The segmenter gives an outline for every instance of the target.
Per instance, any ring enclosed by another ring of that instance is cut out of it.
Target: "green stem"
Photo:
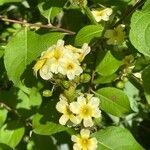
[[[90,10],[86,5],[84,8],[83,6],[83,9],[85,12],[87,16],[90,20],[92,24],[98,25],[98,24],[92,14]]]

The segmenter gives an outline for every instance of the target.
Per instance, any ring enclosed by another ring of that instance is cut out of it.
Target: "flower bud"
[[[101,124],[102,118],[102,117],[98,118],[94,118],[94,125],[100,126],[99,125]]]
[[[70,85],[70,82],[68,81],[62,81],[62,84],[64,88],[68,89]]]
[[[44,90],[42,94],[44,98],[45,97],[51,97],[53,93],[53,92],[47,89],[48,90]]]
[[[128,82],[128,78],[127,77],[123,77],[122,81],[125,83]]]
[[[72,0],[72,3],[76,5],[79,5],[81,7],[85,7],[87,4],[87,0]]]
[[[91,77],[89,74],[84,73],[84,74],[81,75],[80,80],[81,83],[86,83],[90,81]]]
[[[76,96],[75,88],[76,90],[75,86],[70,86],[69,89],[65,90],[64,89],[64,94],[67,99],[71,102],[74,101],[74,100]]]
[[[122,89],[124,88],[124,82],[123,81],[119,81],[116,83],[116,87]]]

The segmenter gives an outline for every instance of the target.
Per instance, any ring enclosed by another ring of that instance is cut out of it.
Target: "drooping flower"
[[[92,94],[87,94],[87,95],[85,98],[84,95],[82,95],[77,98],[77,102],[72,102],[70,105],[70,109],[73,113],[77,115],[77,116],[81,123],[82,119],[83,121],[83,125],[86,127],[92,127],[94,124],[92,118],[97,118],[101,117],[101,112],[99,108],[99,104],[100,102],[99,98],[95,97],[94,98]]]
[[[69,105],[66,98],[62,96],[61,95],[60,100],[56,105],[56,108],[59,112],[63,114],[60,118],[59,121],[60,124],[65,125],[67,122],[68,121],[70,120],[71,122],[75,124],[75,125],[79,123],[79,121],[77,117],[71,112]]]
[[[123,43],[124,42],[125,34],[124,30],[125,26],[126,25],[121,24],[119,25],[115,28],[111,30],[106,30],[105,35],[104,33],[104,37],[108,38],[107,43],[109,45],[118,45]]]
[[[106,8],[102,10],[95,9],[97,10],[92,10],[91,12],[93,15],[96,21],[99,22],[102,20],[107,21],[109,20],[109,18],[113,11],[111,8]]]
[[[96,150],[97,146],[97,139],[95,138],[91,138],[90,135],[90,131],[87,129],[83,129],[80,131],[80,135],[78,136],[72,135],[71,140],[76,143],[73,145],[73,149],[76,150]]]
[[[64,58],[64,61],[62,63],[63,68],[60,70],[60,74],[61,72],[62,74],[67,76],[69,80],[72,80],[76,77],[74,76],[79,76],[83,71],[83,70],[80,65],[80,64],[77,60],[73,59],[67,59],[65,60]]]

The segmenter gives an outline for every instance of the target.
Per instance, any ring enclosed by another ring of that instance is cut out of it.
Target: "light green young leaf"
[[[101,37],[103,31],[103,27],[100,25],[90,25],[83,27],[77,34],[75,40],[75,45],[77,46],[81,46],[85,43],[90,43],[90,42],[93,38],[100,37]]]
[[[8,111],[6,109],[2,108],[0,108],[0,128],[2,126],[5,121],[6,120]]]
[[[98,90],[97,90],[95,94],[100,98],[100,108],[106,112],[118,117],[121,117],[125,115],[125,114],[130,112],[131,110],[129,100],[126,94],[122,91],[118,89],[111,87],[105,87],[107,88],[102,88]]]
[[[56,32],[44,34],[45,35],[40,35],[34,32],[29,30],[26,28],[23,29],[14,36],[8,44],[5,50],[5,54],[4,61],[7,72],[7,74],[10,80],[12,80],[15,85],[15,86],[19,86],[20,82],[20,78],[22,74],[26,68],[26,66],[32,62],[34,60],[40,55],[42,51],[47,50],[47,48],[56,43],[58,39],[64,38],[63,37],[64,35],[65,34]]]
[[[36,114],[34,117],[32,122],[33,126],[33,130],[36,134],[45,135],[50,135],[61,132],[67,130],[67,127],[65,127],[59,124],[53,123],[55,122],[51,122],[49,121],[45,122],[43,121],[42,123],[42,119],[44,116],[40,114]]]
[[[134,47],[141,53],[145,55],[150,57],[150,18],[149,20],[150,16],[150,7],[147,7],[149,3],[146,3],[148,4],[144,7],[143,7],[144,9],[140,11],[136,11],[133,15],[131,19],[131,28],[130,33],[129,37],[130,35],[130,40]]]
[[[21,0],[0,0],[0,5],[3,5],[5,3],[17,2],[21,2]]]
[[[104,57],[99,63],[96,68],[96,70],[99,74],[103,76],[107,76],[111,75],[116,72],[121,65],[122,65],[122,61],[118,60],[112,55],[110,51],[108,51],[105,55]]]
[[[97,150],[144,150],[137,142],[132,135],[127,129],[119,127],[115,127],[111,126],[113,127],[108,127],[105,129],[99,130],[99,131],[94,133],[93,136],[94,138],[95,136],[98,141],[98,146]]]
[[[32,88],[28,88],[29,92],[28,90],[28,94],[27,92],[20,89],[18,93],[18,99],[21,101],[17,104],[16,108],[18,108],[31,109],[31,107],[35,107],[40,106],[42,102],[42,98],[38,90],[36,90],[38,89],[34,87]]]
[[[14,149],[19,143],[21,140],[24,134],[25,130],[21,123],[18,121],[13,121],[9,123],[2,126],[0,130],[0,143],[6,144],[7,145]]]

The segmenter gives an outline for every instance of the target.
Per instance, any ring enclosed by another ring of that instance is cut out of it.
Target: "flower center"
[[[86,105],[84,105],[81,109],[81,113],[80,114],[84,117],[88,117],[92,115],[92,108],[90,106]]]
[[[66,106],[66,113],[68,116],[72,115],[72,113],[68,106]]]
[[[54,58],[57,60],[59,60],[62,54],[59,49],[55,49],[54,52]]]
[[[89,144],[90,144],[90,140],[86,138],[82,138],[84,139],[81,139],[80,143],[81,143],[82,148],[88,148]]]
[[[74,68],[74,64],[73,63],[69,63],[67,66],[67,70],[73,70]]]

